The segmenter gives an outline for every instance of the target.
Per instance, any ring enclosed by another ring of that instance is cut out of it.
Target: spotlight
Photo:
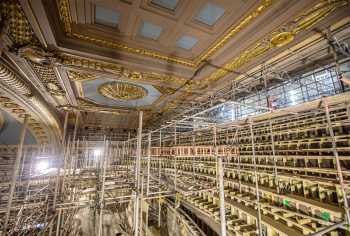
[[[100,156],[102,152],[101,149],[94,149],[93,152],[95,156]]]
[[[40,160],[36,165],[36,171],[41,172],[47,170],[49,168],[49,164],[47,160]]]

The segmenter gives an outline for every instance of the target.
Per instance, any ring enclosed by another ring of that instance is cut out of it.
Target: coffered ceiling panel
[[[221,36],[233,25],[238,23],[241,18],[247,15],[259,5],[256,1],[250,0],[245,1],[215,0],[207,1],[201,0],[197,1],[173,0],[146,0],[130,2],[109,0],[94,1],[88,0],[69,0],[69,14],[73,24],[73,31],[82,34],[113,41],[117,41],[131,47],[153,50],[165,55],[170,55],[189,60],[193,60],[202,54]],[[192,43],[191,46],[183,47],[179,47],[178,41],[185,36],[195,38],[196,43]]]

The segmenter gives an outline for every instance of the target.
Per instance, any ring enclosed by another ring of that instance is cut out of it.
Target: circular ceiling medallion
[[[102,95],[108,98],[115,100],[134,100],[139,99],[145,97],[148,93],[146,89],[140,86],[134,84],[123,82],[110,82],[102,84],[98,89],[98,92]]]
[[[281,47],[289,43],[294,40],[294,34],[291,32],[282,32],[275,35],[275,36],[271,38],[270,43],[271,41],[272,46],[277,47]]]

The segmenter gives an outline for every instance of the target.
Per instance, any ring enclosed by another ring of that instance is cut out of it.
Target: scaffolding
[[[339,73],[349,74],[349,59],[343,59],[334,64],[306,73],[269,87],[267,81],[276,77],[276,71],[263,67],[260,80],[265,84],[260,90],[252,90],[245,87],[249,82],[221,90],[206,102],[189,107],[159,128],[143,130],[143,111],[138,112],[139,122],[137,132],[132,132],[79,129],[79,113],[75,114],[75,127],[68,130],[69,112],[65,116],[63,140],[58,146],[23,145],[26,130],[25,119],[19,146],[0,146],[2,156],[1,167],[0,201],[1,229],[2,235],[77,235],[79,227],[89,235],[106,235],[112,230],[123,235],[147,235],[154,229],[162,232],[170,214],[171,227],[176,228],[179,221],[189,235],[205,235],[209,229],[202,226],[210,226],[213,235],[268,235],[318,235],[329,233],[334,236],[348,233],[350,215],[348,202],[350,173],[350,98],[349,87],[340,82]],[[117,223],[108,222],[107,218],[112,215],[118,217]],[[88,219],[90,226],[84,227],[79,219]],[[195,224],[198,220],[204,224]]]
[[[67,235],[74,230],[74,218],[81,209],[91,209],[96,220],[96,235],[104,235],[104,216],[112,208],[115,214],[130,209],[133,216],[131,223],[124,217],[120,224],[125,234],[147,235],[149,223],[153,220],[156,226],[162,226],[164,211],[170,207],[177,220],[181,220],[190,232],[202,232],[185,215],[190,206],[213,221],[207,224],[220,225],[218,235],[276,235],[303,235],[312,234],[343,222],[343,227],[333,230],[333,235],[346,229],[348,220],[348,201],[350,173],[349,169],[350,143],[350,120],[349,93],[326,97],[289,108],[274,110],[264,107],[256,107],[257,115],[242,119],[221,123],[208,122],[212,111],[228,105],[235,107],[248,105],[235,102],[226,102],[191,116],[146,133],[142,133],[142,112],[140,112],[138,135],[125,141],[109,141],[107,136],[100,141],[89,141],[87,137],[67,136],[62,143],[65,151],[59,153],[57,148],[32,146],[5,147],[9,154],[15,153],[21,158],[11,159],[2,166],[3,170],[11,166],[15,167],[15,172],[8,171],[4,174],[1,186],[4,193],[10,188],[9,195],[1,198],[1,213],[4,217],[8,232],[38,232],[42,235]]]

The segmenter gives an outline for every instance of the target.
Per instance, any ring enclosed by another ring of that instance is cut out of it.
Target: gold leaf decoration
[[[0,64],[0,77],[1,81],[12,88],[17,92],[28,97],[30,97],[32,96],[32,92],[30,87],[24,82],[19,78],[18,78],[16,74],[14,73],[8,68],[3,64]]]
[[[60,84],[58,80],[52,67],[52,66],[47,65],[43,65],[32,63],[31,62],[32,67],[38,76],[38,77],[42,82],[48,92],[52,95],[57,96],[61,96],[65,95],[65,93]]]
[[[30,44],[37,44],[37,40],[33,31],[23,11],[19,2],[12,0],[2,0],[0,3],[0,22],[4,22],[8,27],[8,34],[13,43],[18,47]]]
[[[281,47],[293,41],[294,39],[294,34],[291,32],[282,32],[273,36],[270,41],[272,46],[275,47]]]
[[[77,81],[92,80],[96,78],[97,77],[93,74],[89,73],[84,73],[76,71],[70,71],[68,72],[69,78],[73,81]]]
[[[163,82],[172,83],[176,85],[183,85],[186,81],[185,79],[171,75],[155,73],[156,72],[145,72],[133,71],[121,65],[113,63],[109,63],[95,60],[87,58],[83,58],[64,54],[60,56],[60,63],[65,66],[72,67],[77,67],[83,69],[90,69],[99,71],[104,72],[108,72],[114,74],[118,76],[124,76],[131,80],[140,81],[156,81]],[[194,82],[190,84],[200,83],[196,81],[192,81]]]
[[[221,48],[227,43],[236,35],[242,30],[246,28],[249,24],[264,12],[274,3],[277,2],[274,0],[263,0],[261,4],[251,13],[236,25],[233,26],[225,36],[216,43],[210,47],[209,47],[207,51],[197,58],[195,60],[196,66],[197,66],[203,61],[207,59],[211,56]]]
[[[160,93],[165,94],[171,94],[175,93],[176,89],[168,87],[164,87],[155,85],[152,86],[155,87]]]
[[[6,96],[1,95],[0,98],[0,108],[6,111],[11,114],[11,115],[17,119],[23,119],[25,116],[28,117],[28,127],[38,142],[38,143],[42,143],[47,142],[48,138],[47,133],[43,130],[47,130],[44,124],[38,120],[37,121],[36,117],[32,117],[26,110],[26,109],[16,102],[14,101],[10,98]],[[20,123],[23,120],[19,120]],[[0,116],[1,118],[1,113]],[[40,128],[40,133],[39,131]]]
[[[335,10],[350,3],[350,0],[323,0],[310,9],[306,10],[302,14],[291,21],[282,26],[277,30],[271,33],[266,37],[262,39],[257,42],[251,47],[244,51],[230,62],[224,65],[222,69],[218,69],[202,82],[201,86],[203,87],[222,78],[227,75],[230,71],[235,70],[247,63],[258,57],[275,47],[283,46],[293,41],[295,35],[302,31],[307,29],[319,22]],[[290,31],[286,32],[280,29],[286,28],[291,25],[293,27]]]
[[[71,26],[72,20],[70,15],[69,4],[68,0],[59,0],[59,11],[61,20],[65,29],[66,34],[71,37],[92,43],[98,45],[105,47],[123,50],[127,52],[145,56],[161,60],[168,62],[175,63],[183,65],[194,68],[199,66],[201,62],[207,59],[211,56],[221,48],[227,43],[236,35],[244,29],[271,6],[271,5],[278,1],[272,0],[264,0],[249,14],[238,23],[231,27],[225,35],[213,45],[208,48],[204,53],[196,58],[192,61],[190,60],[172,56],[168,56],[157,52],[142,48],[134,48],[116,41],[110,41],[105,39],[97,38],[72,31]]]
[[[133,100],[140,99],[146,96],[147,96],[148,93],[146,89],[138,85],[124,82],[110,82],[102,84],[98,89],[98,92],[102,95],[108,98],[115,100]]]

